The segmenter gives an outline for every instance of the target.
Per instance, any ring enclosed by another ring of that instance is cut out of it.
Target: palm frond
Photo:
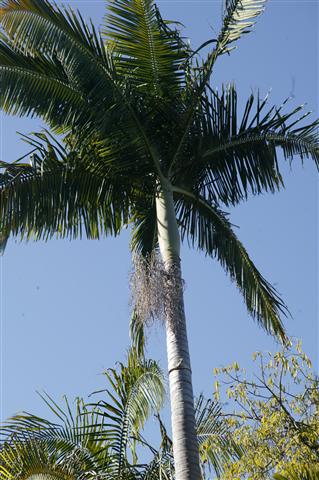
[[[107,64],[108,58],[104,45],[103,40],[99,33],[92,24],[88,26],[79,12],[75,13],[71,8],[67,8],[62,9],[46,0],[1,0],[0,17],[1,23],[5,31],[14,42],[15,46],[22,52],[28,55],[32,54],[37,55],[41,52],[48,55],[58,46],[64,48],[72,46],[75,47],[85,55],[89,55],[91,59],[95,58],[99,62]],[[57,33],[57,37],[49,40],[51,30]]]
[[[155,361],[143,361],[136,350],[130,349],[127,365],[120,363],[118,369],[109,369],[105,373],[108,384],[106,391],[108,395],[108,400],[103,400],[91,405],[101,410],[100,415],[103,419],[105,429],[100,438],[107,441],[113,453],[112,467],[114,472],[120,477],[128,468],[127,457],[127,449],[130,445],[135,456],[134,443],[146,421],[152,412],[157,412],[162,406],[165,394],[163,375]]]
[[[155,251],[158,243],[157,234],[157,224],[156,209],[154,195],[147,196],[146,191],[141,194],[135,193],[134,210],[134,217],[132,218],[133,226],[131,236],[131,252],[140,254],[145,258]]]
[[[233,44],[244,35],[252,31],[255,24],[255,19],[262,14],[267,0],[225,0],[225,9],[222,28],[217,41],[214,55],[219,55],[227,53],[232,49],[237,47]]]
[[[127,191],[125,185],[129,186],[124,177],[114,180],[111,173],[107,174],[114,160],[110,150],[99,146],[81,144],[79,150],[54,143],[46,134],[38,134],[41,141],[29,139],[33,149],[30,158],[30,164],[1,162],[0,166],[3,170],[0,175],[0,223],[3,232],[24,238],[46,239],[54,236],[75,238],[85,233],[88,238],[97,238],[101,235],[110,234],[116,235],[129,220],[129,206],[128,199],[130,187]]]
[[[81,399],[76,400],[74,414],[67,399],[65,397],[63,407],[59,405],[48,395],[43,395],[43,399],[59,423],[54,423],[25,412],[9,419],[1,428],[1,434],[4,438],[0,446],[0,471],[6,480],[28,478],[35,474],[44,475],[54,480],[69,480],[75,478],[82,478],[86,474],[97,474],[106,466],[105,459],[105,454],[101,454],[102,448],[105,452],[106,445],[96,439],[97,433],[103,428],[103,424],[98,418],[95,411],[88,411]]]
[[[57,458],[44,442],[33,440],[21,442],[14,442],[10,444],[6,444],[0,451],[0,476],[5,480],[22,480],[26,478],[48,478],[48,480],[70,480],[75,474],[79,475],[84,472],[77,471],[66,464],[57,465]]]
[[[303,160],[311,158],[319,169],[319,151],[318,120],[305,125],[303,121],[310,113],[302,113],[302,107],[298,107],[289,112],[284,112],[285,101],[280,107],[266,108],[268,96],[262,100],[252,94],[247,101],[242,116],[238,112],[237,93],[235,88],[232,84],[219,95],[214,91],[203,99],[201,108],[194,120],[189,156],[190,160],[180,165],[180,170],[176,170],[176,176],[182,184],[196,185],[201,194],[210,197],[216,202],[222,202],[227,205],[235,204],[244,199],[251,193],[258,194],[265,191],[274,192],[284,185],[278,162],[277,150],[280,149],[285,160],[292,161],[295,155]]]
[[[140,92],[144,90],[157,96],[165,97],[174,95],[183,81],[183,71],[180,65],[186,56],[182,49],[182,43],[176,30],[171,30],[169,26],[163,21],[153,0],[116,0],[108,5],[108,13],[105,18],[105,27],[104,32],[112,46],[113,52],[117,55],[116,66],[118,72],[136,86]]]
[[[202,250],[208,255],[216,258],[242,293],[248,311],[267,332],[279,337],[283,341],[287,341],[280,315],[287,315],[287,309],[276,291],[262,276],[250,258],[247,252],[233,231],[230,223],[223,212],[203,198],[185,190],[174,188],[177,203],[178,213],[177,213],[181,231],[182,239],[186,239],[190,244]]]
[[[110,55],[105,50],[102,39],[93,27],[88,27],[80,15],[75,13],[71,10],[62,10],[45,0],[3,0],[0,12],[0,22],[8,38],[8,44],[12,44],[20,55],[34,58],[34,63],[42,62],[44,57],[52,63],[59,61],[70,86],[81,94],[95,111],[97,122],[100,105],[104,104],[104,111],[115,107],[119,108],[123,106],[123,102],[115,102],[114,97],[116,91],[118,96],[121,88],[117,85]],[[12,97],[11,102],[15,104],[15,97]],[[7,38],[3,36],[3,43]]]
[[[88,129],[103,136],[113,134],[116,126],[122,129],[123,135],[129,134],[151,160],[158,173],[162,174],[156,151],[149,137],[146,126],[149,119],[145,117],[140,99],[123,76],[119,77],[115,69],[111,53],[102,47],[101,40],[96,31],[88,28],[81,17],[68,10],[62,10],[45,0],[3,0],[0,12],[0,22],[11,44],[23,55],[38,58],[47,57],[53,62],[57,59],[62,66],[70,86],[78,91],[85,99],[89,106],[89,111],[93,112],[94,122],[90,115],[88,119]],[[15,100],[14,96],[9,99],[14,110]],[[56,131],[62,126],[57,121]],[[100,44],[103,54],[97,49]]]
[[[37,115],[42,117],[47,123],[53,127],[57,125],[68,125],[72,124],[77,125],[81,116],[83,125],[85,111],[88,111],[88,107],[84,98],[78,91],[62,81],[37,72],[29,68],[22,68],[14,66],[6,66],[0,65],[0,86],[1,90],[0,99],[0,107],[7,113],[22,116]]]
[[[132,347],[136,350],[137,354],[142,358],[144,357],[146,338],[145,340],[144,325],[140,319],[136,311],[134,310],[131,315],[130,324],[129,328]]]
[[[235,444],[230,435],[227,427],[222,418],[220,405],[210,399],[206,400],[201,394],[196,401],[195,410],[198,443],[201,462],[204,469],[208,467],[209,471],[213,471],[219,479],[223,472],[223,467],[228,461],[237,459],[241,456],[242,452],[239,446]]]
[[[0,232],[0,255],[1,257],[4,253],[7,243],[8,239],[8,235],[3,232]]]
[[[229,52],[237,47],[234,44],[244,35],[251,32],[255,24],[256,18],[263,13],[265,4],[267,0],[225,0],[225,8],[223,22],[221,30],[216,40],[214,49],[208,53],[207,57],[201,66],[196,65],[195,72],[195,81],[198,87],[198,91],[202,92],[209,83],[213,68],[216,61],[219,56]]]

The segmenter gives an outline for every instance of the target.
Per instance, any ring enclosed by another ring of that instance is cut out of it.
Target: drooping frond
[[[181,160],[179,170],[176,166],[177,182],[196,188],[203,195],[218,203],[235,204],[244,199],[251,193],[258,194],[266,191],[273,192],[279,189],[283,184],[279,166],[277,150],[282,152],[284,159],[291,161],[295,155],[304,160],[311,157],[319,169],[319,161],[318,120],[306,125],[302,120],[308,116],[308,112],[302,114],[302,107],[298,107],[289,112],[284,111],[285,102],[278,108],[266,108],[268,96],[262,100],[252,94],[247,101],[242,115],[238,109],[236,88],[232,84],[219,95],[214,90],[211,95],[206,95],[195,119],[189,141],[188,161]]]
[[[27,31],[17,33],[17,29],[25,30],[27,27],[26,22],[18,26],[18,20],[23,17],[22,13],[28,16],[36,16],[42,19],[42,23],[49,25],[50,21],[62,30],[83,49],[86,49],[91,55],[101,59],[105,59],[105,51],[103,42],[99,34],[92,24],[89,28],[84,21],[80,13],[75,14],[72,9],[64,10],[46,0],[1,0],[1,6],[0,15],[6,31],[19,42],[15,34],[21,35],[25,35]],[[29,38],[25,49],[31,52],[33,44],[33,39]],[[30,24],[29,29],[31,34],[32,28]],[[35,37],[38,34],[34,32]]]
[[[130,337],[132,346],[136,351],[139,357],[143,358],[145,353],[145,342],[146,342],[143,323],[140,319],[138,315],[134,309],[131,315],[130,323],[129,327],[130,333]]]
[[[90,29],[84,22],[81,16],[69,10],[61,9],[45,0],[3,0],[0,12],[0,22],[8,38],[8,44],[13,44],[15,49],[22,55],[34,57],[35,63],[39,58],[41,63],[44,56],[52,63],[58,61],[62,68],[71,88],[77,90],[89,106],[89,113],[82,111],[82,120],[86,119],[88,128],[100,135],[114,135],[121,128],[123,135],[130,135],[135,143],[139,143],[153,160],[155,156],[142,121],[137,102],[124,78],[120,79],[115,71],[111,55],[105,48],[99,35],[91,25]],[[19,110],[19,97],[11,96],[7,98],[7,109],[12,111]],[[57,131],[64,126],[57,118],[56,125],[52,121],[50,125]],[[30,111],[41,116],[44,111],[37,112],[34,104]],[[77,123],[73,121],[70,126],[77,128]],[[11,88],[20,88],[14,85]]]
[[[56,58],[54,62],[44,57],[35,59],[30,55],[24,55],[16,50],[8,39],[0,39],[0,107],[8,113],[16,115],[39,115],[53,128],[57,125],[78,125],[82,117],[82,124],[87,122],[90,115],[88,103],[78,90],[70,84],[64,71]]]
[[[170,29],[161,18],[153,0],[115,0],[109,4],[105,22],[105,28],[104,32],[112,46],[112,50],[118,57],[116,61],[116,67],[121,76],[125,77],[138,88],[139,92],[146,91],[156,96],[167,97],[175,94],[183,80],[183,72],[181,64],[185,57],[185,53],[182,49],[182,43],[179,39],[178,32]]]
[[[97,146],[96,150],[93,144],[80,144],[78,149],[56,144],[45,134],[38,134],[44,136],[41,143],[34,139],[29,140],[34,147],[30,157],[30,164],[1,162],[0,166],[3,170],[0,175],[0,217],[1,231],[7,235],[11,234],[25,238],[46,239],[54,236],[75,238],[85,233],[88,238],[97,238],[105,234],[117,234],[128,221],[129,215],[129,205],[128,198],[132,183],[132,176],[129,183],[126,177],[114,179],[111,166],[115,162],[120,170],[121,159],[116,154],[116,162],[110,149]],[[127,162],[123,168],[128,171]]]
[[[89,28],[84,22],[80,14],[76,15],[72,10],[62,10],[45,0],[3,0],[0,12],[0,22],[7,36],[3,36],[3,42],[13,46],[20,56],[32,57],[31,65],[41,65],[45,61],[53,64],[58,62],[70,88],[77,91],[89,104],[91,113],[94,111],[96,128],[101,124],[101,114],[112,110],[112,115],[124,107],[123,96],[121,88],[117,82],[110,55],[106,52],[102,40],[93,27]],[[7,108],[13,111],[19,107],[20,96],[7,97]],[[38,98],[41,91],[41,78],[37,81],[34,77],[34,84],[39,92],[33,94]],[[31,112],[42,115],[43,111],[37,112],[35,104]],[[11,81],[13,83],[12,88],[17,88],[14,77]],[[61,125],[57,120],[57,127]],[[63,89],[61,95],[63,101]]]
[[[143,195],[139,194],[135,194],[134,209],[135,214],[132,219],[133,225],[131,239],[131,249],[133,253],[141,254],[145,258],[155,251],[158,243],[157,234],[157,224],[155,200],[154,195],[147,196],[146,192],[143,192]]]
[[[97,65],[106,67],[109,59],[105,50],[102,38],[92,24],[88,26],[84,21],[80,13],[75,14],[72,9],[60,9],[57,5],[45,0],[1,0],[0,17],[1,23],[8,36],[14,41],[14,45],[24,54],[37,56],[41,54],[51,56],[55,53],[62,63],[67,57],[67,49],[71,49],[69,60],[77,52],[87,59],[92,59],[92,69],[97,69]]]
[[[78,91],[62,81],[37,72],[29,68],[21,68],[14,66],[6,66],[0,65],[0,86],[1,90],[0,99],[0,105],[5,112],[10,114],[22,116],[37,115],[42,117],[48,124],[54,128],[57,124],[68,126],[72,124],[76,125],[80,117],[89,109],[82,95]]]
[[[196,247],[218,260],[242,293],[245,303],[249,312],[266,331],[279,337],[283,341],[287,340],[280,316],[286,315],[287,309],[274,288],[265,280],[256,267],[242,244],[238,239],[233,231],[230,223],[224,213],[203,198],[185,190],[175,188],[175,195],[177,200],[178,214],[182,238],[188,241],[191,245]]]
[[[4,232],[0,232],[0,256],[2,256],[5,250],[8,239],[8,235]]]

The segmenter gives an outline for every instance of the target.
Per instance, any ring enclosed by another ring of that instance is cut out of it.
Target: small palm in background
[[[99,397],[103,399],[87,405],[79,398],[71,405],[65,397],[63,405],[59,405],[47,395],[41,396],[57,421],[49,421],[27,413],[14,416],[1,428],[2,440],[0,451],[0,475],[5,480],[13,480],[50,478],[51,480],[88,479],[158,480],[160,478],[168,480],[175,478],[171,441],[159,415],[165,396],[165,381],[162,373],[156,362],[143,360],[133,348],[128,355],[127,365],[119,364],[117,368],[105,372],[106,386],[105,390],[94,393],[93,398]],[[220,406],[209,400],[205,402],[202,396],[197,400],[196,415],[197,433],[199,441],[203,473],[208,469],[219,476],[222,472],[222,465],[228,460],[241,454],[240,449],[231,441],[220,415]],[[146,421],[153,415],[157,422],[160,435],[159,447],[155,448],[144,438],[143,431]]]

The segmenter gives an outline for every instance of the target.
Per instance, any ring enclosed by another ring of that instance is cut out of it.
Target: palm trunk
[[[173,449],[175,468],[176,480],[197,480],[201,479],[199,460],[199,456],[195,425],[194,403],[191,368],[185,318],[182,281],[180,261],[180,238],[177,224],[172,191],[169,185],[160,190],[156,199],[158,238],[161,254],[167,275],[169,301],[166,310],[166,323],[168,366],[171,408]]]

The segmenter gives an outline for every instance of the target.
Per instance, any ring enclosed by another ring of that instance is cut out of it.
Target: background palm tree
[[[164,381],[161,371],[155,362],[143,360],[132,349],[128,355],[127,365],[120,364],[118,368],[106,371],[106,390],[102,392],[105,399],[94,405],[86,405],[82,399],[77,399],[74,406],[65,398],[62,407],[47,395],[42,397],[57,421],[49,421],[27,413],[17,415],[8,420],[1,430],[3,438],[0,450],[0,476],[7,480],[25,478],[32,478],[43,475],[62,480],[89,478],[100,479],[104,478],[143,479],[147,471],[151,473],[148,478],[155,478],[155,474],[169,468],[170,455],[164,448],[154,454],[150,465],[137,464],[136,447],[142,439],[140,432],[151,413],[157,413],[161,407],[164,399]]]
[[[161,370],[154,361],[142,359],[133,347],[129,352],[126,364],[120,363],[116,369],[110,369],[105,372],[106,385],[103,391],[95,392],[94,399],[98,393],[100,400],[87,406],[82,399],[76,399],[75,404],[70,404],[66,398],[61,406],[46,394],[42,398],[57,421],[50,421],[28,413],[22,413],[11,418],[0,429],[2,440],[0,447],[0,476],[5,480],[33,479],[47,477],[53,480],[90,479],[156,480],[160,478],[171,480],[175,478],[172,450],[172,442],[159,415],[159,411],[163,403],[165,390],[165,382]],[[196,428],[199,441],[202,471],[211,470],[219,477],[223,470],[223,465],[226,461],[241,455],[241,451],[230,438],[226,426],[221,417],[221,409],[217,404],[200,396],[196,406]],[[160,444],[158,448],[154,448],[143,435],[143,427],[152,414],[156,417],[160,435]]]
[[[132,249],[146,257],[159,246],[165,270],[164,288],[172,295],[165,306],[172,413],[174,455],[177,479],[200,478],[190,364],[184,311],[180,261],[180,238],[185,239],[209,255],[217,258],[241,291],[249,311],[266,330],[284,339],[285,335],[279,315],[285,311],[285,306],[269,283],[260,274],[236,236],[228,219],[221,207],[235,205],[252,194],[277,191],[283,184],[275,151],[280,146],[286,159],[312,157],[318,165],[317,121],[300,127],[299,108],[287,113],[283,107],[267,109],[267,99],[249,97],[243,115],[238,112],[235,86],[226,87],[219,95],[209,84],[215,61],[233,48],[235,42],[252,27],[254,20],[263,10],[264,0],[233,0],[227,2],[222,30],[203,63],[196,62],[196,54],[184,41],[180,33],[162,19],[152,0],[117,0],[110,4],[102,35],[71,10],[62,10],[43,0],[10,0],[2,2],[0,17],[4,32],[0,46],[0,103],[5,112],[22,115],[38,115],[46,121],[52,132],[63,135],[63,143],[58,143],[47,133],[38,133],[32,141],[33,152],[29,163],[1,163],[1,231],[3,241],[11,234],[29,238],[48,238],[54,235],[75,238],[85,232],[90,239],[105,234],[117,235],[124,225],[132,225]]]

